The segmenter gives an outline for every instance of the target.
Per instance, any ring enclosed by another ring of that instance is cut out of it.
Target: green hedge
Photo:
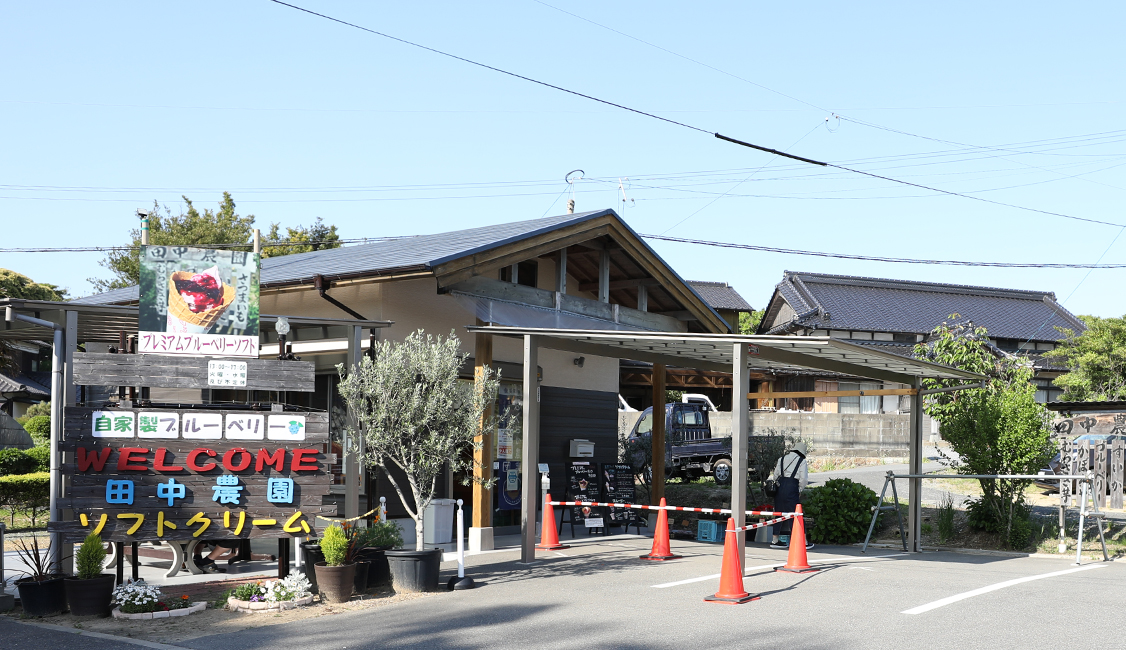
[[[32,526],[35,526],[37,517],[49,507],[49,486],[50,476],[48,471],[18,475],[0,476],[0,507],[9,509],[13,526],[15,513],[21,512],[27,515],[31,520]]]
[[[37,471],[38,461],[23,450],[14,448],[0,449],[0,476],[27,474]]]
[[[27,473],[48,472],[50,468],[50,448],[44,445],[40,445],[33,448],[24,450],[24,454],[30,458],[35,462],[35,466]]]
[[[50,417],[45,415],[40,415],[29,418],[23,425],[25,430],[36,440],[49,438],[50,434]]]
[[[826,480],[824,485],[808,489],[801,495],[804,513],[814,519],[816,525],[808,534],[809,540],[821,544],[851,544],[863,540],[871,521],[873,506],[877,505],[879,498],[874,491],[863,485],[844,478]]]

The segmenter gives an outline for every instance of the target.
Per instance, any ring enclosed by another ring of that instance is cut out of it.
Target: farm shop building
[[[520,403],[522,349],[518,340],[466,334],[465,326],[483,324],[584,329],[727,333],[738,324],[726,322],[611,209],[403,238],[262,260],[261,312],[305,317],[386,320],[394,324],[372,334],[398,341],[419,328],[433,334],[457,333],[469,358],[461,373],[470,382],[477,364],[491,364],[503,377],[501,406]],[[570,439],[586,439],[595,442],[592,463],[616,462],[619,360],[545,349],[538,370],[543,421],[541,455],[551,469],[553,489],[561,493],[565,463],[570,461]],[[285,395],[286,401],[329,411],[333,450],[340,454],[345,408],[336,391],[336,364],[346,362],[348,343],[345,332],[334,338],[319,331],[316,340],[303,340],[301,329],[289,338],[292,352],[317,364],[316,393]],[[463,487],[457,477],[448,477],[438,493],[465,499],[474,528],[519,526],[519,509],[499,509],[500,489],[478,492],[475,510],[473,488]],[[159,400],[228,402],[269,401],[279,397],[253,391],[222,390],[163,392]],[[377,496],[386,496],[391,516],[406,516],[388,482],[372,474],[360,482],[359,513],[378,505]],[[519,461],[522,446],[518,426],[494,434],[488,450],[491,462]],[[138,300],[135,286],[82,299],[79,303],[134,304]],[[263,327],[261,355],[266,358],[279,354],[276,334]],[[334,495],[343,505],[345,467],[339,463],[334,469]],[[359,344],[366,350],[370,340],[366,333]]]

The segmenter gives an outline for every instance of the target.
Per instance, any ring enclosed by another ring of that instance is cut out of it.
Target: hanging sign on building
[[[332,479],[329,469],[335,458],[324,450],[329,438],[327,413],[134,409],[105,410],[83,407],[68,407],[65,412],[64,438],[59,448],[67,453],[62,472],[71,478],[58,505],[75,511],[74,521],[51,522],[48,529],[62,533],[62,543],[81,542],[89,532],[98,532],[104,540],[125,542],[303,536],[317,533],[317,516],[335,516],[336,505],[323,505],[323,497],[329,493]]]
[[[259,255],[251,252],[194,248],[183,246],[142,246],[141,253],[138,352],[145,353],[208,356],[259,357]]]

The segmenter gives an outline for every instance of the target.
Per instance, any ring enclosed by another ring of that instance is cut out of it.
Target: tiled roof
[[[13,393],[26,392],[29,397],[35,399],[48,399],[50,395],[50,391],[48,387],[23,374],[19,374],[13,377],[0,374],[0,392]]]
[[[786,271],[782,282],[776,286],[777,295],[784,299],[799,316],[795,324],[823,329],[925,334],[955,313],[987,329],[990,337],[1053,342],[1061,337],[1054,327],[1068,328],[1079,332],[1085,330],[1083,323],[1056,302],[1054,293],[911,281],[793,272]]]
[[[368,273],[386,273],[414,269],[423,270],[454,259],[554,230],[561,227],[612,214],[613,210],[601,210],[582,213],[567,214],[539,219],[499,224],[457,231],[391,239],[364,244],[262,259],[260,281],[262,287],[310,280],[317,274],[330,278]],[[109,304],[138,301],[138,288],[134,286],[74,300],[81,304]]]
[[[688,285],[712,308],[718,310],[753,311],[753,309],[733,287],[723,282],[687,281]]]

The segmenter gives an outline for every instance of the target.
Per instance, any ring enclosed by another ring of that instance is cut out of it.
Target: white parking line
[[[863,557],[845,556],[815,559],[809,560],[810,564],[817,563],[842,562],[853,562],[872,561],[887,558],[908,555],[907,553],[900,553],[889,555]],[[720,573],[711,575],[655,585],[651,588],[666,588],[716,579],[720,577]],[[744,575],[748,575],[754,571],[784,566],[785,562],[774,563],[755,566],[745,568]]]
[[[1076,568],[1020,578],[1002,582],[951,596],[901,612],[910,615],[916,615],[969,598],[1030,581],[1048,578],[1094,569],[1102,568],[1106,565],[1092,564]]]

